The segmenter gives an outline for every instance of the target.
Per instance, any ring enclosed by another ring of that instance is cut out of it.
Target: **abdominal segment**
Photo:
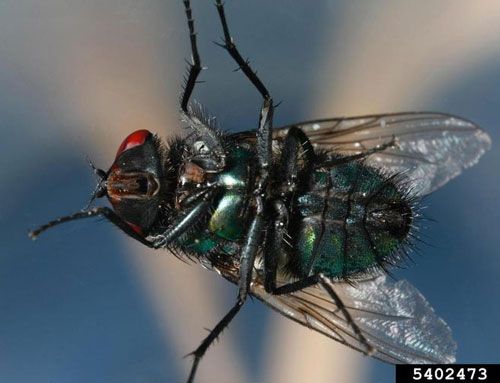
[[[405,243],[412,224],[412,208],[406,193],[399,188],[393,177],[387,177],[360,162],[353,161],[330,168],[315,171],[309,183],[309,190],[298,197],[294,224],[291,230],[295,239],[290,255],[294,260],[291,264],[293,272],[299,276],[322,273],[332,278],[346,279],[368,274],[387,265],[397,262],[400,249]]]

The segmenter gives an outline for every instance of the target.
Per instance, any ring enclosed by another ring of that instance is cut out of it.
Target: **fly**
[[[166,143],[147,130],[135,131],[122,141],[110,170],[93,169],[101,180],[91,198],[107,197],[112,207],[92,207],[52,221],[29,233],[32,238],[59,224],[77,219],[99,216],[106,218],[126,234],[151,248],[167,248],[177,256],[196,259],[238,286],[236,302],[193,353],[193,362],[188,382],[193,382],[200,361],[209,347],[239,312],[249,295],[255,296],[285,316],[365,354],[390,363],[454,363],[456,348],[449,327],[435,313],[423,296],[407,281],[394,282],[386,278],[388,269],[403,262],[416,235],[415,228],[419,216],[418,198],[434,191],[475,163],[490,146],[489,136],[471,122],[451,115],[427,112],[413,112],[308,121],[278,128],[273,127],[274,102],[266,87],[240,53],[230,34],[222,2],[215,0],[223,34],[223,46],[263,99],[257,129],[235,134],[223,133],[198,105],[189,101],[202,68],[189,0],[184,0],[192,54],[180,105],[181,120],[192,131],[185,138],[175,138]]]

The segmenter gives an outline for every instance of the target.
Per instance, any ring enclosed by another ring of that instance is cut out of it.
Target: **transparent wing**
[[[395,145],[382,151],[367,156],[367,162],[372,166],[384,169],[392,173],[404,173],[411,181],[416,194],[421,195],[430,193],[461,173],[463,169],[473,166],[492,143],[489,136],[473,123],[451,115],[427,112],[402,113],[345,118],[337,118],[304,122],[283,127],[274,130],[274,139],[283,139],[290,127],[297,126],[306,133],[314,147],[325,151],[351,155],[359,154],[395,140]]]
[[[432,308],[420,292],[407,281],[391,282],[384,275],[380,277],[353,285],[329,282],[331,286],[342,301],[351,316],[361,330],[368,343],[375,348],[374,357],[390,363],[408,363],[412,364],[427,363],[453,363],[455,359],[456,345],[452,337],[451,331],[444,321],[435,314]],[[252,283],[252,294],[285,316],[360,352],[366,353],[366,347],[359,339],[342,312],[322,287],[318,285],[289,294],[278,296],[267,293],[259,280]],[[234,282],[237,280],[237,271],[219,270],[223,276]],[[286,281],[278,281],[280,285]]]

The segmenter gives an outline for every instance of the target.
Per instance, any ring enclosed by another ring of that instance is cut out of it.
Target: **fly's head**
[[[146,130],[138,130],[126,137],[118,149],[114,162],[106,174],[106,178],[101,181],[96,192],[96,198],[106,195],[117,214],[137,231],[147,230],[156,220],[162,201],[160,191],[162,187],[161,181],[163,177],[163,171],[161,151],[158,140],[152,133]]]
[[[114,221],[121,221],[126,224],[141,236],[146,236],[157,221],[165,216],[165,212],[173,201],[171,196],[175,194],[177,172],[176,167],[170,162],[170,153],[177,153],[178,145],[171,145],[175,148],[165,149],[158,138],[147,130],[137,130],[126,137],[119,147],[112,165],[107,172],[91,165],[100,180],[87,207],[81,211],[52,221],[30,232],[30,237],[35,238],[42,232],[59,224],[77,219],[99,215],[103,215]],[[103,207],[89,208],[93,199],[107,197],[111,204],[113,212],[109,208]]]

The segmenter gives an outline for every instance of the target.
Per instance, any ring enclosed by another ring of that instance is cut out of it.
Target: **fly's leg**
[[[257,187],[256,194],[260,194],[264,192],[267,186],[268,175],[271,158],[272,124],[274,106],[273,101],[267,89],[259,78],[250,66],[248,61],[244,59],[239,52],[230,34],[229,29],[225,15],[223,4],[221,0],[216,0],[216,5],[222,26],[224,37],[224,44],[219,45],[227,50],[230,55],[236,62],[244,74],[260,93],[263,99],[263,105],[261,109],[259,120],[259,124],[257,132],[257,152],[259,164],[260,175]]]
[[[257,89],[264,99],[270,99],[270,95],[267,89],[250,66],[248,60],[243,59],[236,46],[233,39],[230,34],[229,29],[225,15],[224,6],[221,0],[216,0],[216,5],[219,15],[223,30],[224,36],[224,44],[218,44],[222,47],[226,49],[231,56],[237,63],[239,67],[250,81]]]
[[[359,341],[366,347],[365,355],[373,355],[376,350],[368,341],[360,329],[343,303],[341,299],[334,290],[329,279],[324,276],[325,275],[320,274],[319,277],[320,284],[334,301],[336,305],[341,311],[343,313],[346,320],[349,324],[358,338]]]
[[[188,106],[189,100],[193,90],[196,83],[196,80],[202,68],[200,59],[197,47],[196,34],[194,28],[194,20],[192,17],[192,12],[189,0],[184,0],[185,11],[189,30],[190,40],[192,55],[192,61],[189,65],[188,70],[188,74],[185,80],[185,84],[182,96],[180,100],[182,112],[183,110],[186,114],[188,111]]]
[[[334,302],[337,307],[342,313],[345,319],[354,332],[360,343],[365,346],[365,355],[372,355],[376,350],[368,341],[357,324],[339,296],[332,287],[329,279],[321,274],[307,276],[303,279],[280,286],[276,288],[276,281],[274,281],[274,289],[269,292],[275,295],[283,295],[293,293],[318,284],[325,290]],[[274,275],[276,275],[276,271],[274,271]]]
[[[309,173],[309,169],[313,162],[314,156],[314,150],[309,140],[302,130],[296,127],[292,127],[287,133],[284,142],[281,157],[281,168],[279,173],[281,176],[277,184],[282,186],[281,197],[273,201],[273,205],[275,216],[268,228],[264,254],[264,276],[265,274],[264,286],[267,292],[274,292],[276,289],[276,272],[278,265],[278,261],[283,252],[283,244],[285,240],[289,212],[293,209],[291,198],[298,188],[297,182],[299,173]],[[303,165],[299,165],[300,160],[304,161]]]
[[[202,121],[202,109],[197,103],[193,107],[189,105],[189,101],[197,81],[198,76],[202,69],[200,57],[198,52],[196,34],[194,27],[194,20],[192,16],[192,11],[189,0],[183,0],[184,4],[189,32],[192,56],[192,60],[188,65],[188,73],[186,77],[182,95],[180,99],[181,113],[181,120],[189,125],[198,141],[204,142],[209,150],[209,155],[200,156],[201,161],[204,162],[207,170],[216,172],[224,168],[225,164],[225,153],[219,132],[209,123]]]
[[[262,206],[267,205],[266,190],[268,185],[269,169],[272,158],[271,143],[272,145],[272,124],[274,107],[272,99],[268,90],[250,66],[248,61],[244,59],[239,52],[230,33],[226,18],[223,4],[221,0],[216,0],[216,5],[223,31],[223,38],[224,44],[220,44],[221,47],[225,48],[241,70],[261,95],[263,99],[263,104],[260,111],[258,128],[256,134],[256,146],[258,161],[258,171],[257,184],[254,193],[253,199],[257,206]],[[268,259],[267,269],[271,270],[276,268],[277,264],[276,258]],[[286,211],[281,205],[276,207],[284,220]],[[281,233],[283,229],[283,225],[279,221],[275,227],[269,230],[277,230]],[[250,230],[247,239],[252,236]]]
[[[276,289],[276,276],[279,260],[283,251],[283,245],[284,237],[286,234],[286,229],[288,222],[288,212],[283,201],[277,199],[274,203],[274,208],[276,216],[268,226],[264,250],[264,287],[267,292],[273,293]]]
[[[183,233],[195,224],[201,215],[207,211],[217,190],[218,189],[214,188],[207,191],[203,191],[198,194],[198,198],[192,202],[192,206],[188,209],[186,213],[178,215],[164,232],[157,236],[152,236],[144,237],[141,233],[134,230],[132,226],[120,217],[111,209],[107,207],[98,207],[88,210],[82,211],[66,216],[61,217],[45,224],[34,230],[29,232],[29,236],[34,240],[43,232],[53,227],[70,221],[98,216],[101,216],[105,218],[125,233],[148,247],[155,248],[165,247]]]
[[[240,260],[239,283],[238,281],[239,290],[236,303],[217,325],[211,331],[208,336],[204,339],[196,350],[191,353],[194,357],[190,374],[188,379],[188,383],[193,383],[198,365],[200,361],[210,346],[230,323],[242,307],[250,290],[250,284],[252,280],[252,274],[256,255],[262,239],[262,232],[264,228],[264,210],[261,203],[257,208],[257,213],[251,224],[248,234],[241,253]]]
[[[328,294],[334,302],[337,307],[342,313],[345,319],[356,335],[360,343],[365,346],[365,355],[372,355],[376,350],[368,341],[346,307],[341,299],[331,285],[331,281],[321,273],[316,275],[312,275],[301,280],[280,286],[273,291],[273,295],[279,295],[292,293],[314,285],[319,284]]]
[[[286,201],[295,192],[298,186],[297,183],[299,170],[302,174],[309,175],[310,168],[313,163],[315,155],[313,147],[308,138],[302,130],[296,127],[291,127],[288,131],[284,141],[281,157],[281,167],[279,184],[284,186],[280,196]],[[300,169],[299,161],[303,161],[302,169]]]
[[[180,213],[169,225],[165,231],[159,235],[146,237],[154,248],[159,248],[166,247],[181,235],[183,234],[195,224],[203,214],[206,214],[212,203],[212,201],[215,196],[217,189],[213,189],[200,192],[196,199],[192,202],[192,206],[185,212]]]
[[[49,222],[30,232],[29,235],[32,239],[36,239],[40,234],[48,229],[63,223],[75,220],[93,217],[97,216],[101,216],[105,218],[121,230],[126,234],[142,243],[143,244],[149,247],[154,247],[154,244],[149,241],[143,236],[138,233],[125,221],[121,218],[111,209],[107,207],[97,207],[92,209],[78,212],[70,215],[59,218]]]

